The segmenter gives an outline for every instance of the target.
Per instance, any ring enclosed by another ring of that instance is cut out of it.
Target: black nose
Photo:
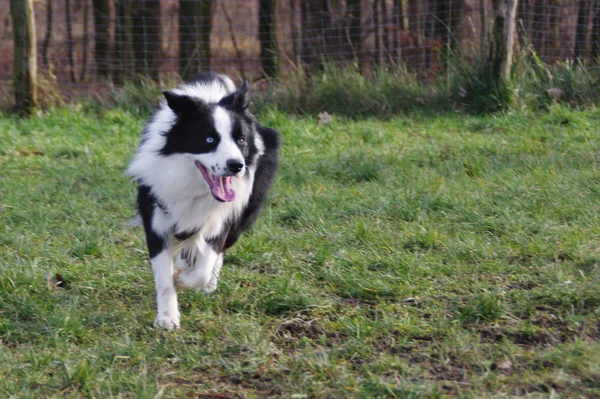
[[[231,173],[236,174],[242,170],[244,166],[244,164],[236,160],[228,160],[226,164],[228,166],[227,167]]]

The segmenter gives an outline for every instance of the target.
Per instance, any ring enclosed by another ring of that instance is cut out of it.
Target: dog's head
[[[204,178],[216,200],[224,202],[234,201],[236,193],[232,185],[232,179],[243,176],[246,170],[246,165],[250,150],[249,146],[253,141],[253,128],[251,120],[246,116],[246,110],[248,106],[248,86],[245,81],[239,90],[224,97],[217,103],[209,104],[199,99],[173,91],[163,92],[168,106],[175,113],[175,121],[172,127],[166,135],[165,145],[161,151],[163,155],[182,154],[192,162]]]

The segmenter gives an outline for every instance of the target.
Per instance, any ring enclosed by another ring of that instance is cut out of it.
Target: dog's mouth
[[[198,161],[195,161],[196,165],[201,172],[204,178],[211,189],[213,197],[219,201],[224,202],[230,202],[234,200],[236,196],[236,192],[232,187],[232,176],[216,176],[209,173],[205,166]]]

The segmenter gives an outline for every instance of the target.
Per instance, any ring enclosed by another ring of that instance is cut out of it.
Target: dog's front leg
[[[172,245],[169,245],[155,256],[151,260],[152,268],[155,280],[156,290],[157,313],[154,325],[169,329],[176,329],[180,327],[180,315],[178,307],[177,295],[175,289],[173,275],[173,252]]]
[[[187,265],[187,267],[181,267],[176,274],[176,282],[180,287],[201,289],[208,294],[216,289],[218,276],[222,263],[222,256],[218,253],[206,242],[201,237],[189,242],[184,250],[186,254],[179,257],[178,262],[182,265]],[[217,275],[215,276],[215,267]]]

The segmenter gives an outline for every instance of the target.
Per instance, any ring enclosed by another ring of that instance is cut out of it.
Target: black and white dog
[[[278,161],[279,134],[274,130],[261,126],[248,110],[247,86],[245,82],[237,91],[231,78],[214,73],[206,73],[174,90],[164,92],[166,101],[162,101],[154,112],[143,131],[139,147],[127,171],[138,183],[138,209],[144,228],[156,286],[157,300],[157,313],[155,325],[171,329],[180,327],[180,316],[175,286],[201,289],[208,294],[216,289],[225,250],[234,244],[242,232],[250,227],[256,218],[276,173]]]

